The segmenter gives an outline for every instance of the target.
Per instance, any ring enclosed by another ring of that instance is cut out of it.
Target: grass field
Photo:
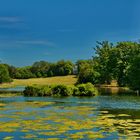
[[[59,84],[72,85],[76,83],[77,79],[76,76],[72,75],[68,76],[59,76],[55,77],[43,78],[38,78],[26,79],[22,80],[14,79],[12,83],[5,83],[0,85],[0,88],[6,88],[20,86],[25,86],[37,84],[38,85],[44,85]]]

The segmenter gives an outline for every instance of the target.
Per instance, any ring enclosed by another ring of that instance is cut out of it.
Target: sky
[[[140,39],[140,0],[3,0],[0,4],[0,58],[1,62],[10,64],[16,66],[22,66],[31,65],[33,62],[43,60],[53,62],[63,59],[70,60],[74,62],[79,59],[87,59],[91,58],[95,54],[93,49],[96,45],[96,41],[102,41],[107,40],[111,42],[126,41],[136,41]]]

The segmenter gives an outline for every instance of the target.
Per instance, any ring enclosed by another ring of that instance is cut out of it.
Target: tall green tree
[[[136,57],[135,57],[133,61],[133,62],[129,68],[127,76],[128,81],[126,82],[128,82],[128,86],[132,89],[140,92],[140,55]]]
[[[115,66],[114,65],[113,59],[115,62],[114,55],[115,51],[113,51],[113,44],[107,41],[102,41],[104,42],[97,42],[97,45],[95,49],[96,59],[96,63],[98,63],[97,67],[96,68],[97,70],[100,74],[100,83],[105,83],[110,84],[113,78],[113,70]],[[95,58],[94,56],[93,58]]]
[[[117,72],[115,73],[117,73],[116,78],[119,85],[120,86],[126,86],[127,82],[127,76],[128,70],[131,64],[132,63],[133,63],[134,58],[140,54],[140,44],[136,42],[118,42],[116,46],[117,56],[114,56],[117,58],[116,69]]]
[[[8,69],[4,64],[0,64],[0,83],[2,83],[11,82],[12,80],[9,75],[9,73]]]

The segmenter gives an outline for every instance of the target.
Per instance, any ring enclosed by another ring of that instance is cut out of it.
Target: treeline
[[[23,79],[36,78],[57,76],[64,76],[73,74],[73,70],[74,64],[70,61],[66,61],[62,60],[55,63],[51,63],[44,61],[35,62],[32,66],[23,67],[17,68],[13,66],[11,66],[7,64],[0,64],[0,79],[1,83],[11,81],[11,79]]]
[[[85,83],[90,82],[94,84],[105,84],[103,83],[109,84],[113,81],[111,80],[116,80],[119,86],[127,86],[135,90],[136,90],[140,91],[140,43],[136,42],[119,42],[115,44],[113,44],[107,41],[102,41],[104,42],[97,42],[97,45],[94,50],[95,54],[91,60],[82,60],[77,62],[78,70],[78,83]]]

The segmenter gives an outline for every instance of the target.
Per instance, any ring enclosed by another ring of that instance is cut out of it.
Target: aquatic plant
[[[0,110],[0,139],[10,140],[15,139],[33,139],[37,140],[37,139],[41,140],[46,139],[112,139],[112,137],[118,139],[140,139],[140,121],[139,117],[134,119],[131,115],[133,115],[125,112],[115,114],[110,112],[110,110],[96,110],[96,108],[90,104],[81,104],[81,102],[77,103],[77,106],[72,106],[61,104],[57,105],[55,101],[54,102],[50,102],[35,100],[31,100],[33,101],[29,101],[13,102],[5,103],[4,110]]]

